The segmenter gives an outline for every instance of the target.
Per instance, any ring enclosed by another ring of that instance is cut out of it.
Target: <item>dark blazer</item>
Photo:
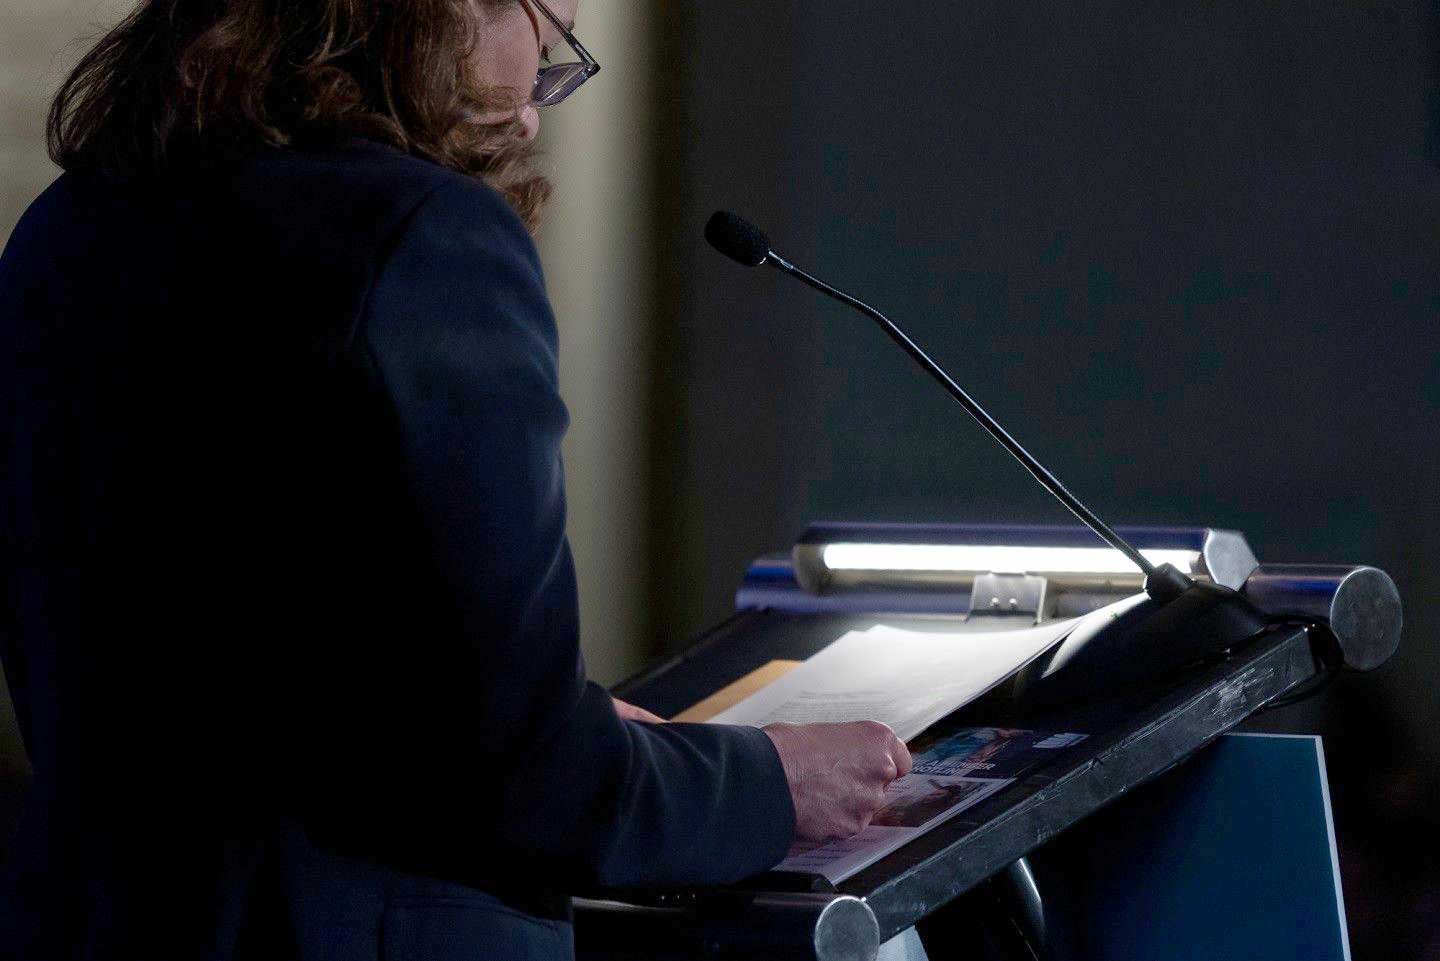
[[[477,182],[386,147],[355,141],[328,150],[264,150],[223,165],[186,167],[158,184],[65,174],[25,213],[0,262],[0,647],[37,777],[13,856],[0,872],[0,957],[33,959],[563,957],[569,952],[568,893],[599,887],[712,883],[736,880],[776,863],[790,841],[795,813],[769,738],[750,728],[621,722],[604,690],[586,681],[578,649],[575,580],[566,540],[559,445],[568,417],[557,393],[555,330],[531,238],[499,195]]]

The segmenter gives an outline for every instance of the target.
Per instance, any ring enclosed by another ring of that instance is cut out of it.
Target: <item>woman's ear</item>
[[[537,136],[540,124],[540,118],[535,105],[527,103],[521,107],[518,113],[518,119],[525,131],[524,135],[526,139],[532,140]]]

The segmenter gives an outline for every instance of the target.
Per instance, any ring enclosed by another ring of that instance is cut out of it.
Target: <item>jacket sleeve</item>
[[[414,671],[396,671],[403,732],[395,740],[409,746],[399,764],[415,795],[431,799],[423,808],[436,837],[498,857],[541,866],[576,885],[627,886],[723,883],[766,869],[781,859],[793,835],[794,813],[782,767],[768,737],[756,729],[713,725],[651,725],[620,720],[605,689],[587,681],[579,649],[575,577],[566,537],[560,442],[569,418],[558,394],[555,330],[534,246],[520,221],[496,194],[479,183],[451,181],[433,192],[406,224],[377,275],[355,339],[393,416],[393,436],[417,535],[412,562],[439,586],[403,651]]]

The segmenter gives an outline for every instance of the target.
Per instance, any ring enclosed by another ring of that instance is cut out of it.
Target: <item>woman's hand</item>
[[[776,746],[791,792],[796,814],[796,836],[802,840],[818,841],[851,837],[866,828],[877,811],[885,805],[885,791],[890,782],[910,772],[912,761],[909,751],[887,725],[873,721],[795,725],[779,723],[762,728]]]
[[[616,712],[622,719],[650,723],[667,723],[664,719],[644,709],[628,703],[617,698],[612,698]]]

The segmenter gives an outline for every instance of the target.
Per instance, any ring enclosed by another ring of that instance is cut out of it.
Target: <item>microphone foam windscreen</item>
[[[715,249],[745,266],[753,267],[764,263],[770,252],[769,240],[761,230],[736,214],[726,211],[717,211],[710,218],[705,227],[705,238]]]

